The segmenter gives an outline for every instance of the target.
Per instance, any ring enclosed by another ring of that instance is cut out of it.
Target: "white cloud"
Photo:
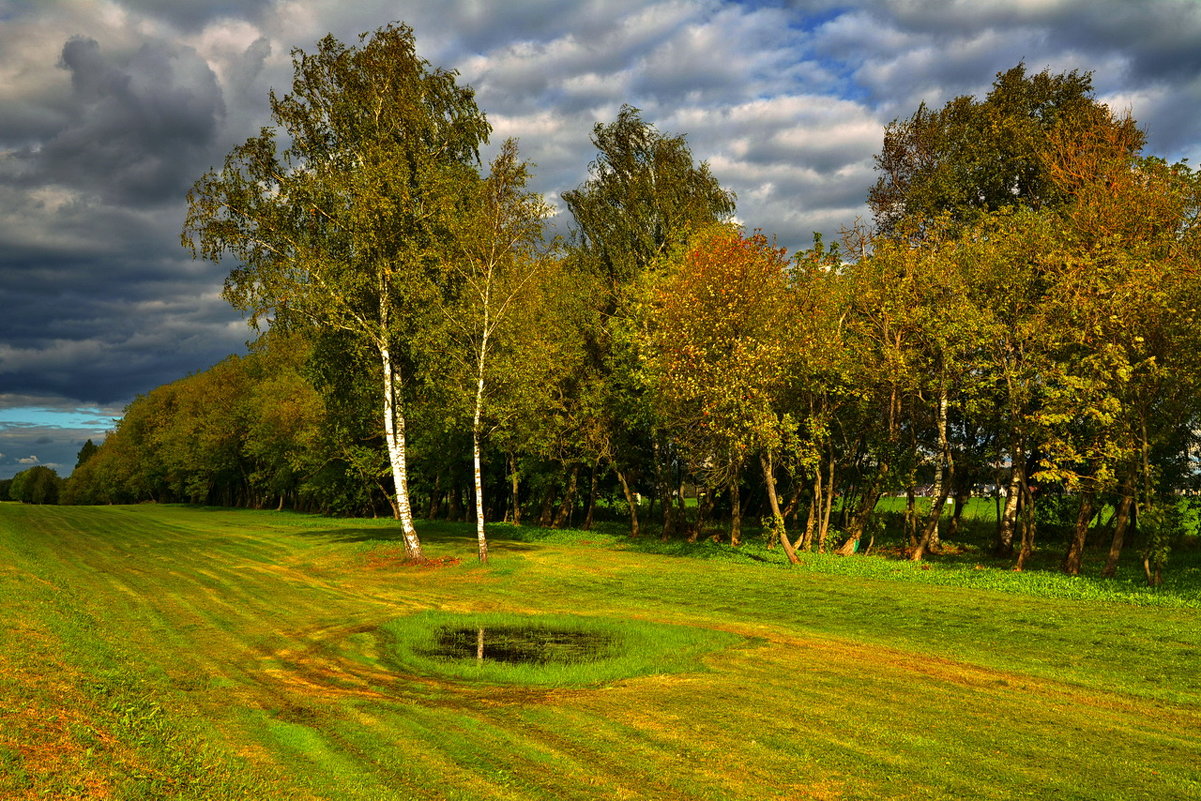
[[[16,459],[18,463],[28,465],[35,465],[40,463],[39,458],[35,455],[30,455],[30,456]]]

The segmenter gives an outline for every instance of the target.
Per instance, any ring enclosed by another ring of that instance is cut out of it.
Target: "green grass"
[[[703,657],[710,652],[746,642],[743,638],[722,631],[636,620],[574,615],[518,615],[507,613],[452,614],[440,612],[425,612],[394,619],[379,628],[387,638],[385,660],[398,670],[468,681],[530,686],[570,687],[575,686],[597,686],[639,676],[672,674],[703,669]],[[603,640],[603,645],[591,659],[520,664],[486,659],[482,661],[438,658],[429,653],[436,648],[436,634],[447,627],[486,630],[504,627],[578,634]]]
[[[739,549],[622,538],[616,531],[547,533],[497,525],[489,566],[475,564],[470,527],[443,523],[420,526],[435,567],[405,566],[392,521],[336,520],[291,514],[155,506],[84,508],[0,506],[0,798],[395,799],[1193,799],[1201,790],[1201,628],[1192,578],[1150,595],[1097,579],[1060,579],[1041,569],[1022,575],[978,560],[969,543],[922,566],[879,557],[840,559],[807,554],[798,568],[756,542]],[[528,619],[602,628],[626,636],[621,649],[637,659],[604,676],[576,672],[472,675],[410,658],[421,637],[446,620],[492,625]],[[1186,575],[1188,553],[1171,570]]]

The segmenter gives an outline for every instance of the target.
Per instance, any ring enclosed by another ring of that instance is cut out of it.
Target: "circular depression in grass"
[[[393,620],[382,627],[391,638],[391,657],[400,669],[461,680],[545,686],[580,686],[597,685],[632,677],[703,670],[702,657],[708,653],[745,642],[745,638],[726,632],[685,626],[615,618],[569,615],[522,615],[502,613],[459,614],[442,612],[425,612]]]

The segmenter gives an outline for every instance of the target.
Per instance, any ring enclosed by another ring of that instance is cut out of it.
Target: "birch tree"
[[[513,357],[512,324],[520,313],[534,311],[526,301],[532,299],[544,261],[540,248],[543,240],[543,221],[552,211],[539,195],[525,190],[529,167],[521,161],[515,140],[507,140],[491,165],[491,171],[468,196],[465,210],[459,217],[456,248],[448,262],[444,310],[457,347],[457,360],[465,373],[471,418],[476,529],[479,561],[488,561],[481,453],[490,378],[506,354]],[[517,368],[512,357],[498,368]]]
[[[436,68],[417,56],[412,29],[399,23],[362,35],[356,48],[327,35],[312,54],[294,49],[292,93],[269,97],[273,125],[231,150],[222,167],[204,174],[192,188],[182,239],[194,256],[218,262],[229,256],[236,263],[225,284],[225,297],[255,324],[283,319],[327,329],[340,329],[377,355],[382,424],[407,556],[415,561],[423,558],[409,499],[404,393],[436,321],[437,271],[450,244],[455,197],[466,181],[478,180],[478,149],[491,131],[469,88],[458,85],[455,73]]]

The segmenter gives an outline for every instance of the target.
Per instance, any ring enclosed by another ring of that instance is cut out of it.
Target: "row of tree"
[[[1033,547],[1039,508],[1072,506],[1064,570],[1078,573],[1088,532],[1104,525],[1111,542],[1110,575],[1127,537],[1137,529],[1152,582],[1178,524],[1174,497],[1191,485],[1201,386],[1197,217],[1201,182],[1190,168],[1141,155],[1142,136],[1133,121],[1094,101],[1088,75],[1005,71],[985,99],[965,97],[889,125],[878,161],[880,179],[869,195],[876,228],[849,230],[843,247],[815,246],[794,256],[730,223],[735,202],[678,136],[663,135],[628,107],[593,133],[598,155],[583,186],[562,195],[576,225],[569,241],[544,240],[545,202],[525,188],[529,170],[510,141],[484,171],[477,155],[490,130],[469,89],[416,57],[410,29],[392,24],[349,46],[327,37],[313,54],[296,51],[293,93],[270,99],[275,125],[243,144],[194,186],[182,240],[200,258],[234,261],[225,295],[265,332],[251,353],[138,398],[96,455],[76,470],[63,492],[68,501],[183,500],[396,515],[411,559],[422,557],[414,516],[443,513],[475,519],[481,560],[487,557],[485,519],[589,524],[607,498],[626,509],[633,535],[646,526],[640,496],[657,502],[662,536],[700,536],[726,517],[735,544],[749,505],[790,558],[812,546],[852,553],[878,524],[877,503],[885,493],[908,495],[904,526],[913,559],[938,548],[944,506],[956,499],[951,526],[975,487],[994,484],[1004,499],[995,545],[1023,565]]]

